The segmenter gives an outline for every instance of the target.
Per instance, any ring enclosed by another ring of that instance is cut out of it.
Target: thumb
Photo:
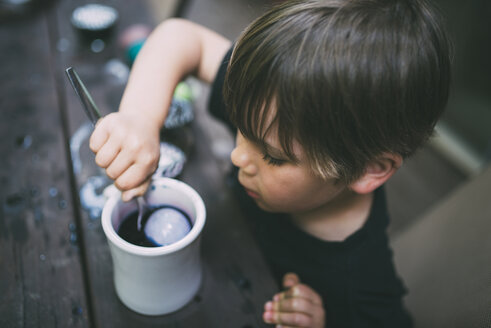
[[[130,201],[134,198],[139,196],[143,196],[147,190],[151,182],[150,178],[137,187],[123,192],[122,193],[121,197],[124,202],[126,202]]]
[[[284,275],[283,280],[283,287],[285,288],[289,288],[295,285],[300,283],[300,280],[297,274],[293,273],[288,273]]]

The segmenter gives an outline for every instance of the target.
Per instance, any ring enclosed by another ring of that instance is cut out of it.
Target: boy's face
[[[342,184],[336,184],[334,179],[324,180],[314,175],[302,148],[296,141],[293,145],[293,151],[298,159],[298,163],[291,162],[281,149],[279,142],[275,136],[274,128],[265,140],[268,145],[265,149],[247,139],[238,131],[236,139],[236,146],[231,155],[232,162],[239,168],[238,180],[251,198],[252,197],[259,207],[267,211],[300,214],[318,209],[335,199],[346,187]]]

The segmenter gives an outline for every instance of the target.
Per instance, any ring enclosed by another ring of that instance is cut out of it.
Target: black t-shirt
[[[355,328],[370,327],[404,328],[412,326],[411,320],[402,303],[402,298],[406,291],[395,271],[386,231],[389,220],[386,205],[384,189],[379,187],[374,193],[374,198],[369,217],[363,227],[341,242],[323,241],[301,230],[292,222],[287,214],[264,212],[245,193],[237,181],[237,170],[234,170],[232,179],[237,195],[251,225],[252,230],[271,269],[280,285],[285,272],[294,272],[299,275],[302,282],[308,285],[321,295],[326,313],[326,327],[340,328],[345,327]],[[225,122],[229,127],[233,128],[227,118],[226,107],[223,101],[222,91],[227,64],[231,54],[231,49],[224,58],[212,87],[209,105],[211,113]]]

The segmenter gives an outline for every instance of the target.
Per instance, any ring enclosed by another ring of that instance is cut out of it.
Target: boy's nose
[[[231,159],[233,164],[241,169],[245,173],[249,175],[255,175],[257,172],[257,167],[252,160],[250,151],[247,150],[245,146],[241,145],[236,145],[231,154]]]

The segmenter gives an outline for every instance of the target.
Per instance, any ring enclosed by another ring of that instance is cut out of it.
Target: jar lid
[[[193,98],[191,89],[189,85],[185,82],[180,82],[177,86],[174,92],[173,97],[167,118],[164,124],[164,128],[171,129],[181,127],[191,122],[194,118],[192,99]]]
[[[110,28],[114,26],[119,16],[117,10],[112,7],[104,5],[96,4],[88,4],[76,8],[72,13],[71,22],[74,27],[80,30],[90,31],[93,32],[102,31]]]
[[[166,142],[160,142],[160,157],[157,170],[152,177],[164,177],[173,178],[177,176],[182,172],[184,165],[186,161],[186,156],[182,150],[176,146],[170,143]]]

